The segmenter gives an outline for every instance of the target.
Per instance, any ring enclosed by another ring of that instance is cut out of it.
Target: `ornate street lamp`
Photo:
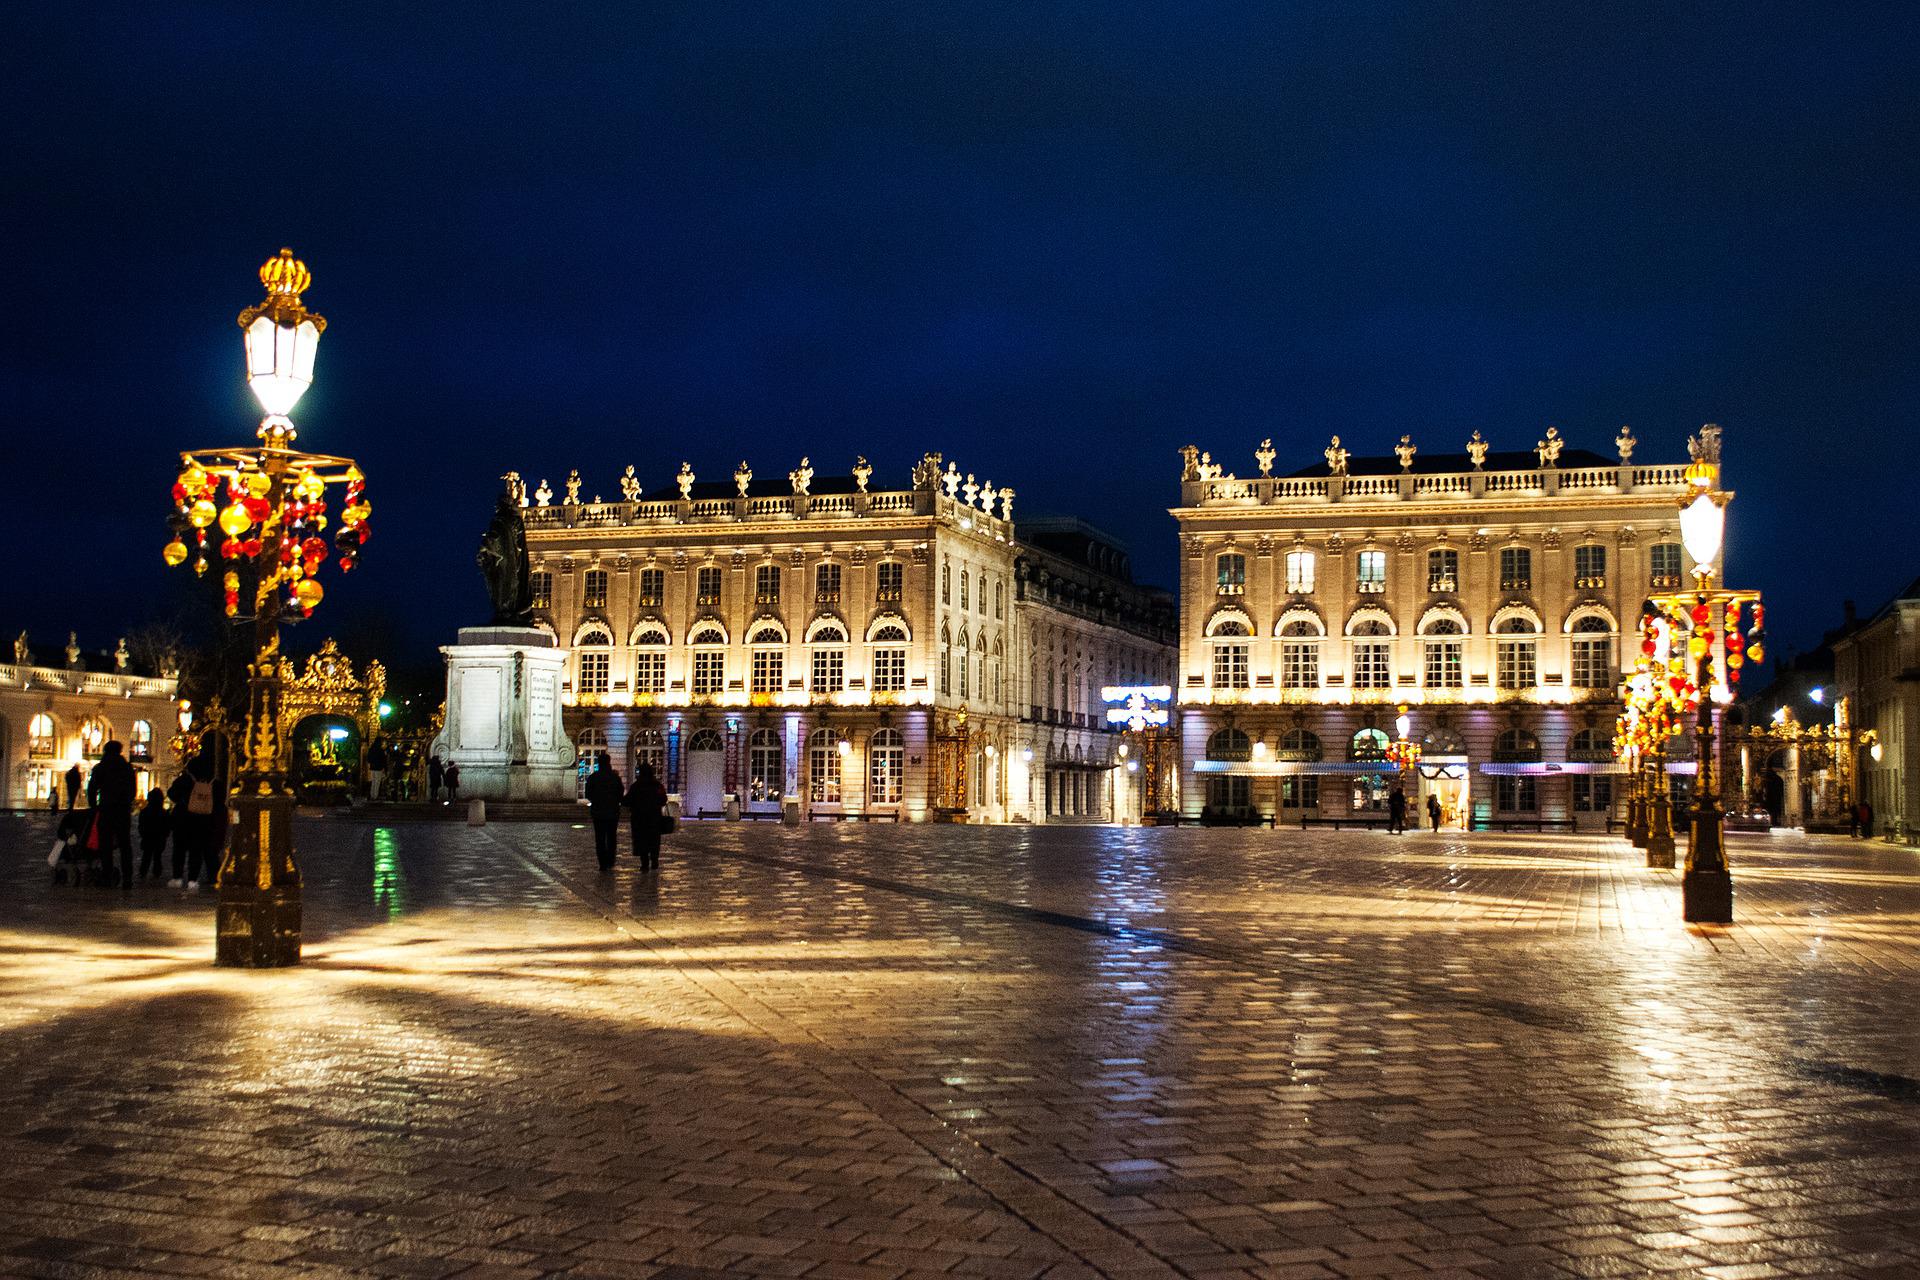
[[[1395,719],[1396,740],[1388,745],[1386,758],[1403,772],[1412,770],[1422,756],[1422,749],[1419,743],[1410,740],[1411,718],[1407,708],[1403,705]]]
[[[301,882],[290,837],[293,805],[280,722],[284,662],[280,649],[279,625],[309,617],[324,593],[317,577],[325,560],[336,557],[342,572],[351,570],[368,535],[364,477],[350,458],[301,452],[292,447],[297,433],[288,415],[312,381],[315,352],[327,322],[300,301],[311,274],[286,248],[259,270],[267,297],[241,313],[249,384],[264,412],[256,445],[183,452],[174,491],[173,537],[162,553],[170,566],[192,562],[195,574],[204,575],[215,558],[223,563],[225,614],[254,622],[254,656],[249,668],[249,698],[232,785],[230,840],[218,877],[216,964],[240,967],[277,967],[299,963],[301,939]],[[342,501],[331,508],[326,496],[330,485],[343,486]],[[211,540],[216,529],[223,538],[216,551]]]
[[[1685,473],[1690,490],[1679,500],[1682,540],[1696,567],[1694,589],[1655,598],[1654,604],[1687,628],[1686,655],[1692,664],[1693,706],[1696,711],[1696,779],[1689,817],[1690,839],[1683,881],[1683,917],[1687,922],[1731,923],[1733,890],[1725,856],[1724,815],[1716,795],[1713,768],[1713,702],[1728,701],[1746,656],[1761,661],[1764,616],[1759,593],[1712,587],[1723,538],[1726,507],[1735,495],[1719,487],[1719,428],[1708,425],[1690,445],[1694,460]],[[1715,639],[1722,648],[1724,680],[1715,680]],[[1754,613],[1746,642],[1741,637],[1742,611],[1750,607]]]
[[[1622,700],[1625,707],[1616,736],[1616,754],[1630,765],[1634,796],[1630,812],[1629,839],[1647,853],[1648,867],[1671,868],[1676,864],[1671,814],[1671,798],[1666,765],[1666,742],[1679,731],[1679,717],[1692,685],[1673,650],[1672,627],[1666,619],[1650,610],[1642,619],[1641,655],[1623,684]]]

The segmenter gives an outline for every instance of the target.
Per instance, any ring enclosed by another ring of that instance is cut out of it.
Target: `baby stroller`
[[[93,810],[80,810],[69,808],[60,819],[53,848],[48,857],[48,864],[52,869],[53,884],[72,883],[77,886],[86,882],[90,870],[98,879],[98,842]]]

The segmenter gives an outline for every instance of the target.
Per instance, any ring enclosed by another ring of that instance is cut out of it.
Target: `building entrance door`
[[[682,811],[688,816],[717,815],[724,810],[724,788],[725,756],[723,740],[717,730],[701,729],[694,734],[689,742],[687,761],[687,788]]]
[[[1426,799],[1431,794],[1440,802],[1442,829],[1466,829],[1471,813],[1465,767],[1444,766],[1432,771],[1434,776],[1428,776],[1428,770],[1423,768],[1415,813],[1409,816],[1410,826],[1416,818],[1421,829],[1431,828]]]

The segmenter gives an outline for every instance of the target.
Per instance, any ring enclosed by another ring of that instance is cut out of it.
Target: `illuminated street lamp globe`
[[[327,325],[324,318],[305,309],[299,296],[312,282],[306,265],[294,257],[290,248],[284,248],[260,268],[259,276],[268,293],[264,301],[243,311],[238,320],[244,331],[249,385],[269,420],[284,420],[312,383],[318,342]],[[285,424],[290,436],[292,423]]]

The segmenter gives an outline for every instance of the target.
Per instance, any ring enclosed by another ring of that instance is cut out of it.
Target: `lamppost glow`
[[[280,625],[310,616],[325,594],[317,578],[326,559],[335,559],[343,573],[352,568],[367,538],[370,512],[363,476],[351,459],[300,452],[292,448],[297,432],[287,415],[312,382],[317,344],[327,322],[305,308],[300,296],[312,281],[305,265],[285,249],[259,269],[267,298],[240,313],[250,387],[265,412],[257,445],[183,452],[174,490],[173,537],[162,553],[170,567],[192,560],[195,574],[205,574],[212,557],[225,563],[222,580],[226,617],[253,621],[254,653],[249,669],[249,701],[233,774],[231,839],[218,873],[216,964],[268,968],[299,963],[301,943],[301,881],[290,836],[293,798],[287,784],[288,755],[280,723],[285,662],[280,649]],[[326,500],[332,484],[345,491],[336,510]],[[211,539],[216,528],[223,540],[216,549]]]

